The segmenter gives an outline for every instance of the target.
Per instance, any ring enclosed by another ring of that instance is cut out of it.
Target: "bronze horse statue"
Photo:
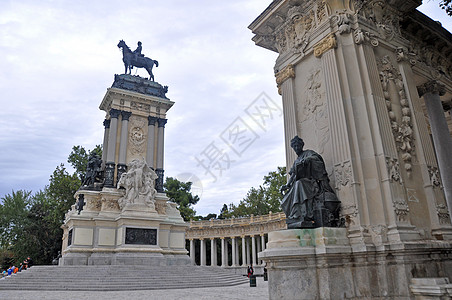
[[[123,60],[125,68],[125,74],[130,74],[133,67],[141,68],[145,68],[150,76],[150,80],[154,81],[154,76],[152,70],[154,63],[157,68],[158,66],[158,61],[150,59],[150,58],[138,55],[132,52],[125,42],[122,40],[117,44],[118,48],[122,48],[123,56]]]

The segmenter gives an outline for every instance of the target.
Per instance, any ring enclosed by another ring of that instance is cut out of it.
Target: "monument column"
[[[200,240],[200,265],[202,266],[206,266],[206,244],[204,239],[202,237]]]
[[[248,241],[246,244],[246,265],[249,265],[251,262],[250,248],[250,244],[249,239],[247,239]]]
[[[216,242],[215,238],[211,238],[211,266],[217,266],[217,259],[216,246]]]
[[[190,248],[189,250],[190,254],[190,258],[193,264],[195,264],[195,249],[194,240],[192,239],[190,239]]]
[[[103,147],[102,158],[102,162],[105,164],[107,156],[108,144],[108,139],[110,128],[110,121],[109,119],[105,119],[103,123],[105,129],[104,130]]]
[[[237,264],[236,259],[237,259],[236,246],[236,238],[234,237],[230,238],[232,239],[232,265],[234,268]]]
[[[167,119],[159,118],[158,119],[158,130],[157,151],[157,160],[156,173],[158,177],[156,184],[156,190],[159,192],[163,192],[164,168],[163,170],[164,154],[164,132],[165,124],[167,123]]]
[[[242,236],[242,264],[240,265],[245,266],[246,266],[246,241],[245,236]]]
[[[229,258],[228,241],[226,237],[225,240],[225,266],[228,267],[229,265]]]
[[[148,116],[148,129],[147,144],[146,159],[147,165],[154,169],[155,168],[154,157],[155,136],[155,124],[159,118],[151,116]]]
[[[445,94],[445,86],[435,81],[430,81],[418,87],[419,95],[424,98],[431,129],[435,150],[437,157],[440,174],[449,211],[449,217],[452,217],[451,211],[452,205],[452,156],[450,155],[452,147],[452,141],[441,102],[440,97]]]
[[[265,234],[261,234],[261,251],[264,251],[265,249]],[[264,265],[264,261],[262,261],[263,266]]]
[[[114,178],[115,165],[116,147],[116,141],[118,125],[118,118],[121,110],[114,109],[110,109],[110,127],[108,139],[108,144],[106,164],[105,171],[105,181],[104,186],[109,187],[115,187]]]
[[[131,115],[131,112],[123,111],[121,111],[122,121],[121,126],[120,145],[119,152],[119,156],[117,168],[117,180],[119,180],[121,176],[127,169],[126,160],[128,136],[128,125],[129,119]]]
[[[293,137],[297,135],[297,131],[296,122],[297,124],[296,113],[294,87],[295,70],[293,65],[289,64],[276,74],[276,80],[279,94],[282,95],[282,100],[284,119],[285,144],[286,160],[286,165],[289,170],[296,158],[296,154],[292,150],[290,146],[290,141]]]

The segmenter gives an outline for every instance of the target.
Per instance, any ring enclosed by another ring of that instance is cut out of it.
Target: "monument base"
[[[185,230],[188,225],[182,219],[175,203],[170,203],[165,194],[156,194],[154,206],[150,208],[143,205],[127,205],[121,210],[118,204],[118,199],[122,196],[123,191],[111,188],[105,188],[101,191],[87,190],[79,190],[75,195],[83,194],[86,204],[79,215],[74,207],[68,213],[62,227],[64,231],[63,238],[63,252],[60,261],[60,265],[149,265],[153,266],[172,265],[187,265],[192,264],[185,248]]]
[[[411,278],[440,277],[452,278],[452,241],[418,241],[410,243],[387,244],[376,247],[355,247],[350,245],[346,228],[327,228],[323,227],[314,229],[293,229],[269,232],[267,249],[259,254],[259,258],[263,259],[267,265],[269,280],[269,299],[276,299],[413,299],[414,295],[410,289]]]

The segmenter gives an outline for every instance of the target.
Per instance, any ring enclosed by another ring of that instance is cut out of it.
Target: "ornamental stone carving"
[[[377,47],[379,44],[378,40],[375,35],[369,32],[361,30],[362,29],[356,29],[358,30],[354,30],[354,42],[359,45],[365,42],[370,42],[371,45],[375,47]]]
[[[351,182],[352,174],[351,162],[350,161],[346,161],[341,163],[334,166],[334,174],[335,178],[336,188],[340,190],[342,186],[349,186]]]
[[[439,94],[437,95],[442,96],[444,95],[446,91],[445,89],[445,85],[442,84],[434,80],[425,83],[417,87],[419,95],[421,98],[424,94],[428,93],[435,94]]]
[[[275,74],[278,91],[279,94],[282,95],[281,87],[283,82],[290,78],[295,78],[295,73],[294,66],[291,64],[289,64],[280,71]]]
[[[155,188],[155,181],[157,177],[156,173],[146,164],[145,160],[140,160],[136,159],[128,164],[128,171],[122,174],[117,185],[118,190],[121,187],[125,188],[125,195],[118,200],[119,208],[124,209],[127,204],[136,204],[145,205],[154,210],[155,208],[155,196],[157,192]]]
[[[408,49],[402,47],[398,47],[396,50],[396,55],[397,55],[396,59],[398,63],[399,62],[408,61],[411,65],[415,65],[416,63],[416,54],[408,51]]]
[[[400,184],[402,183],[402,179],[400,173],[400,169],[398,160],[393,158],[387,157],[386,158],[386,164],[388,169],[389,177],[390,182],[399,182]]]
[[[428,166],[428,171],[430,179],[430,181],[433,187],[437,187],[441,188],[442,187],[441,184],[439,171],[437,167]]]
[[[411,112],[401,73],[392,65],[390,58],[386,55],[377,61],[380,71],[380,77],[389,117],[392,131],[398,150],[404,163],[404,168],[409,176],[411,175],[412,167],[412,157],[414,154],[414,142],[413,127],[411,117]],[[393,109],[393,104],[401,108],[399,113]]]
[[[332,33],[331,33],[321,41],[314,46],[314,55],[317,57],[321,57],[323,54],[324,53],[329,50],[337,47],[336,36]]]
[[[447,206],[444,204],[437,204],[436,207],[437,213],[439,220],[440,224],[450,224],[451,222],[449,212]]]
[[[145,141],[146,141],[145,130],[144,130],[147,125],[146,119],[140,117],[134,116],[133,115],[130,119],[130,123],[129,139],[130,145],[129,149],[132,154],[143,154],[146,146]]]

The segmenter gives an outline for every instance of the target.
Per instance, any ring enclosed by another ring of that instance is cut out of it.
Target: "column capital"
[[[280,71],[275,74],[276,80],[277,85],[279,86],[285,81],[290,78],[295,78],[295,74],[294,67],[292,64],[289,64]]]
[[[334,33],[331,33],[314,46],[314,54],[316,57],[320,57],[326,52],[329,50],[337,47],[336,37]]]
[[[426,93],[437,94],[440,96],[442,96],[444,95],[446,91],[445,89],[445,85],[442,84],[435,80],[431,80],[433,81],[429,81],[417,87],[418,91],[420,97],[424,96]]]
[[[210,241],[211,239],[212,241],[216,239],[215,237],[210,237]]]
[[[128,121],[132,113],[133,112],[121,111],[122,120],[124,121]]]
[[[110,109],[110,112],[109,113],[111,118],[118,118],[120,113],[121,113],[121,111],[116,109]]]
[[[158,118],[153,116],[148,116],[148,126],[155,126],[156,121],[157,123]]]
[[[111,123],[110,119],[105,119],[103,123],[103,124],[105,128],[105,129],[109,129],[110,127],[110,121]]]
[[[162,118],[158,118],[158,127],[163,127],[164,129],[166,122],[167,124],[167,119]]]
[[[221,240],[224,240],[226,238],[224,237],[220,237]]]

